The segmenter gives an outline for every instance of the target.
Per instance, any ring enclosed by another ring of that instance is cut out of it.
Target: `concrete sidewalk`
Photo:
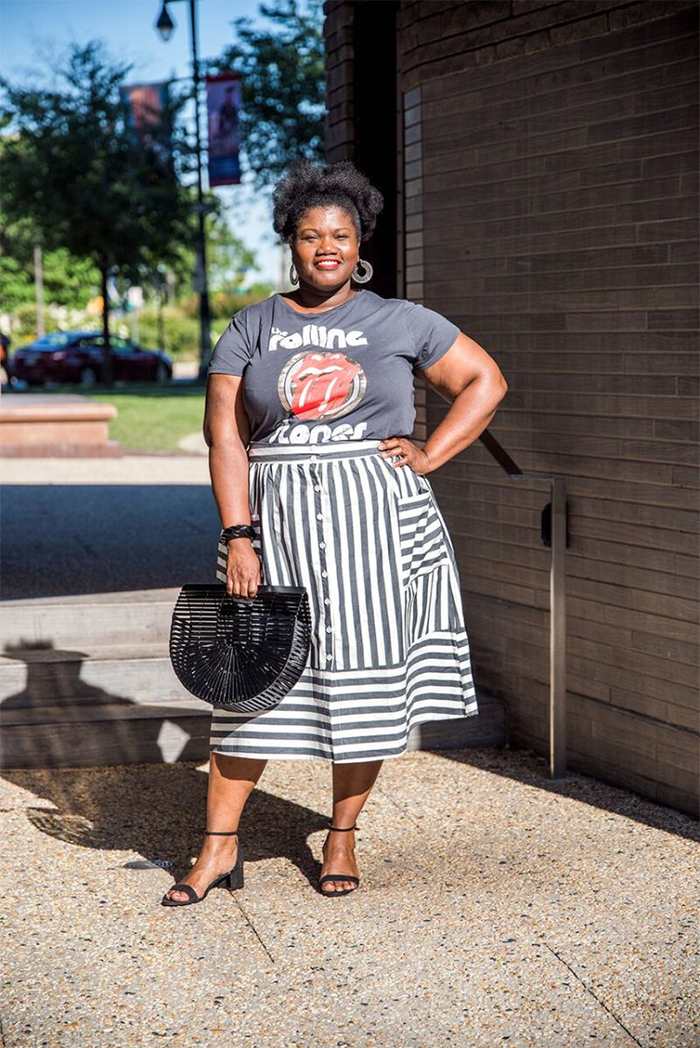
[[[179,587],[185,581],[213,581],[215,572],[216,548],[220,524],[211,488],[207,459],[194,455],[126,455],[116,459],[9,459],[3,461],[3,495],[0,513],[2,528],[2,573],[0,593],[3,600],[24,599]]]
[[[213,891],[202,904],[177,911],[158,904],[173,875],[163,868],[134,869],[125,865],[142,857],[170,861],[181,874],[201,840],[207,767],[188,764],[52,771],[5,771],[0,786],[2,849],[3,1048],[115,1048],[158,1045],[309,1048],[435,1046],[570,1048],[587,1045],[689,1048],[697,1043],[698,981],[695,879],[699,826],[688,817],[577,774],[552,783],[542,759],[527,752],[482,750],[411,754],[386,762],[359,825],[358,854],[363,881],[357,894],[332,900],[319,897],[314,886],[328,808],[329,765],[299,761],[270,763],[244,815],[241,831],[247,862],[243,892]]]

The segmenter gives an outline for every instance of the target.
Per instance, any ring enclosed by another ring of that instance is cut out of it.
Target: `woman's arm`
[[[249,422],[243,404],[242,377],[213,372],[208,378],[203,429],[204,439],[209,448],[209,467],[213,493],[223,528],[236,524],[251,524],[249,497],[249,464],[246,448],[249,438]],[[231,595],[254,596],[260,583],[260,561],[250,539],[243,537],[228,540],[227,592]]]
[[[495,416],[497,407],[507,392],[507,382],[495,361],[479,344],[461,331],[457,338],[446,354],[433,365],[422,370],[429,384],[446,399],[452,401],[449,411],[426,441],[423,450],[429,461],[429,471],[435,470],[474,442]]]

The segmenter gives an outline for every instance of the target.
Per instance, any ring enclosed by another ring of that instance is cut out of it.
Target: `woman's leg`
[[[263,759],[228,757],[213,751],[210,756],[207,802],[207,830],[229,831],[238,830],[240,816],[247,800],[257,783],[267,762]],[[232,868],[236,863],[238,838],[234,836],[205,836],[202,848],[195,864],[182,881],[192,886],[201,897],[208,886],[216,877]],[[188,901],[184,892],[171,890],[167,894],[177,901]]]
[[[341,828],[353,826],[369,795],[379,773],[382,764],[382,760],[369,762],[333,763],[333,808],[332,825]],[[354,831],[337,833],[330,831],[324,849],[324,860],[321,871],[321,876],[338,872],[359,876],[354,853]],[[354,889],[356,885],[341,878],[337,881],[327,882],[327,892],[339,891],[346,888]]]

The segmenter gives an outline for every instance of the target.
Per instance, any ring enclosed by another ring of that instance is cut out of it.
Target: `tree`
[[[9,223],[0,216],[0,311],[11,313],[19,306],[35,303],[36,295],[34,280],[34,247],[38,239],[28,222]],[[91,261],[73,256],[64,247],[43,252],[43,280],[47,302],[72,309],[83,309],[91,298],[98,294],[100,275]]]
[[[301,156],[320,161],[324,155],[325,83],[322,0],[279,0],[269,4],[262,3],[258,12],[278,27],[276,31],[263,29],[244,16],[233,20],[237,42],[227,47],[212,65],[212,71],[235,70],[242,74],[242,109],[240,117],[241,138],[247,168],[253,173],[255,189],[265,190],[285,171],[292,159]]]
[[[207,252],[209,267],[210,284],[213,291],[234,290],[240,288],[249,272],[260,269],[255,260],[255,253],[245,245],[241,239],[236,236],[223,215],[217,221],[210,223]]]
[[[137,281],[160,263],[175,263],[182,243],[188,239],[192,208],[189,192],[180,185],[169,147],[175,139],[175,115],[181,102],[177,98],[165,113],[163,122],[146,145],[140,142],[129,125],[119,91],[131,67],[111,60],[100,42],[94,41],[83,46],[72,44],[66,61],[55,68],[53,83],[43,88],[23,88],[0,79],[9,134],[4,141],[1,160],[0,206],[11,222],[30,221],[47,250],[64,249],[79,258],[91,260],[100,273],[105,347],[104,381],[112,382],[109,317],[108,278],[117,273]]]
[[[11,313],[19,306],[33,302],[35,298],[34,278],[31,270],[32,262],[32,246],[25,229],[26,223],[18,223],[12,226],[0,218],[0,312]]]

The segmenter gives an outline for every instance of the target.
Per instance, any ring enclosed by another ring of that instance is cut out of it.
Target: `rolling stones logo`
[[[355,410],[364,397],[367,383],[366,376],[360,364],[342,353],[324,352],[310,352],[306,350],[290,358],[281,371],[278,382],[278,392],[281,404],[297,418],[305,421],[336,418]]]

